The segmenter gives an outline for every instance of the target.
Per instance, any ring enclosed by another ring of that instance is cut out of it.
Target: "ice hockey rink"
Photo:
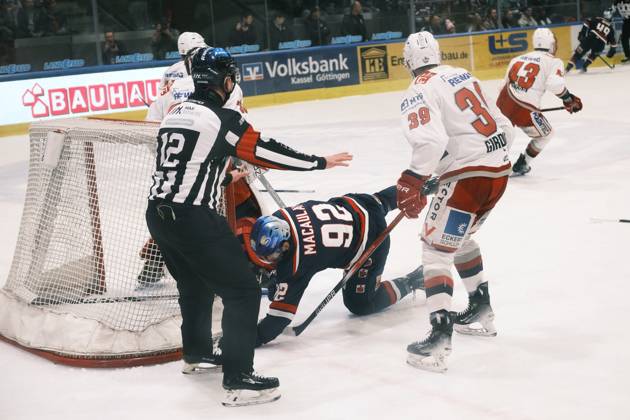
[[[627,101],[630,67],[617,66],[613,72],[604,67],[568,76],[569,89],[583,99],[584,111],[573,115],[560,111],[547,113],[557,135],[537,159],[529,176],[511,179],[506,194],[478,235],[499,333],[494,339],[454,335],[448,373],[440,374],[418,370],[405,364],[407,344],[423,337],[430,326],[422,292],[378,314],[364,317],[350,315],[338,295],[300,337],[283,336],[256,352],[256,370],[280,378],[282,398],[274,404],[237,408],[222,408],[221,374],[185,376],[180,373],[181,362],[127,369],[84,369],[58,366],[0,341],[0,419],[146,419],[151,420],[198,419],[483,419],[630,419],[630,330],[626,325],[630,287],[630,224],[593,219],[630,219],[630,120]],[[249,118],[264,135],[275,137],[299,149],[322,155],[348,150],[356,157],[351,167],[316,173],[272,173],[267,176],[276,188],[316,190],[312,193],[282,194],[288,204],[352,192],[372,192],[393,184],[409,162],[410,150],[399,129],[399,92],[252,109]],[[0,138],[0,232],[0,286],[6,281],[19,228],[27,179],[28,137]],[[392,234],[392,245],[384,279],[406,274],[420,264],[419,221],[403,221]],[[340,270],[329,270],[315,277],[299,308],[296,321],[304,319],[340,278]],[[453,310],[463,310],[467,294],[457,278]],[[513,162],[529,140],[519,132],[511,153]],[[483,82],[487,96],[497,97],[500,81]],[[559,106],[559,100],[550,95],[544,105]],[[269,303],[263,296],[261,315]]]

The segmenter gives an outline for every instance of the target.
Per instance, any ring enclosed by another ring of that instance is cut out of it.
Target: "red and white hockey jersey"
[[[164,89],[159,97],[151,104],[147,115],[146,120],[151,121],[161,121],[167,115],[170,110],[180,103],[186,100],[194,91],[194,85],[192,77],[188,76],[184,78],[177,79],[168,87]],[[243,92],[239,85],[235,84],[234,89],[223,108],[232,109],[244,115],[247,112],[243,105]]]
[[[505,82],[505,86],[507,95],[518,104],[531,111],[536,111],[540,109],[543,95],[547,91],[559,96],[566,92],[566,85],[564,75],[564,65],[561,59],[557,58],[545,51],[532,51],[512,59],[508,67]]]
[[[508,156],[508,151],[512,141],[512,128],[510,123],[492,104],[487,102],[478,79],[465,69],[445,65],[441,65],[425,72],[414,78],[404,95],[401,105],[401,121],[404,134],[413,149],[410,169],[420,175],[438,174],[442,182],[479,176],[497,178],[510,174],[511,166]]]

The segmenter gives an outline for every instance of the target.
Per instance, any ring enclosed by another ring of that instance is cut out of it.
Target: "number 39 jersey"
[[[563,68],[564,68],[562,60],[553,56],[545,51],[533,51],[526,54],[513,58],[508,67],[505,82],[510,98],[523,107],[532,111],[536,111],[540,109],[542,97],[547,90],[556,95],[561,96],[566,92],[566,87]]]
[[[401,121],[404,134],[413,149],[410,170],[424,176],[434,173],[440,176],[442,181],[453,180],[479,176],[496,178],[509,174],[511,166],[508,157],[508,149],[511,145],[512,137],[511,124],[486,98],[477,79],[465,69],[444,65],[440,65],[422,73],[413,79],[401,102]]]

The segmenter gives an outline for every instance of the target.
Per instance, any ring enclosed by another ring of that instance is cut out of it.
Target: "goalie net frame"
[[[83,311],[62,308],[74,305],[93,306],[148,304],[177,300],[177,293],[149,294],[108,294],[112,280],[108,281],[107,249],[105,245],[101,194],[98,187],[107,180],[99,179],[99,158],[95,157],[95,142],[111,142],[116,146],[116,136],[126,139],[121,142],[142,148],[154,167],[158,123],[97,118],[78,118],[34,123],[29,130],[30,153],[27,192],[13,261],[7,282],[0,291],[0,339],[55,363],[78,367],[101,368],[127,367],[163,363],[181,359],[180,313],[178,304],[176,314],[136,329],[115,328],[107,324],[107,320],[85,318]],[[53,209],[52,221],[56,223],[58,199],[54,177],[59,177],[63,183],[71,170],[64,154],[73,140],[83,145],[79,154],[84,161],[78,164],[85,172],[84,184],[87,202],[86,218],[90,227],[89,238],[92,254],[45,271],[43,267],[48,260],[47,251],[56,227],[49,226],[43,210],[47,205]],[[56,286],[50,280],[60,280],[64,274],[71,274],[71,264],[82,268],[91,267],[87,282],[80,280],[84,296],[39,296],[19,283],[21,278],[39,277],[34,282],[39,287],[45,282],[44,292],[48,292]],[[228,222],[234,230],[235,216],[233,187],[229,186],[223,190],[223,214],[228,218]],[[145,208],[150,176],[142,179],[123,181],[140,183],[145,187],[142,196]],[[75,328],[85,334],[66,340],[78,342],[64,342],[64,335],[72,335]],[[142,224],[146,237],[150,237],[143,218],[127,223]],[[101,130],[90,137],[81,138],[81,134],[91,130]],[[50,178],[42,180],[42,167],[47,165],[50,171],[44,173]],[[214,304],[213,321],[218,318],[216,313],[220,306]],[[33,193],[39,193],[44,197],[32,198]],[[23,249],[23,243],[30,243],[28,249]],[[77,133],[77,139],[72,138],[74,129]],[[91,348],[97,342],[102,344]]]

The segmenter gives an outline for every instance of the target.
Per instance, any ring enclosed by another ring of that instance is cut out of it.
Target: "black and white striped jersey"
[[[276,169],[305,171],[325,168],[326,160],[321,157],[302,154],[272,139],[262,138],[239,112],[222,108],[214,102],[190,99],[173,108],[163,120],[158,133],[156,164],[149,196],[149,200],[160,199],[170,202],[211,207],[215,209],[221,193],[220,188],[225,178],[230,156],[234,156],[259,166]]]

